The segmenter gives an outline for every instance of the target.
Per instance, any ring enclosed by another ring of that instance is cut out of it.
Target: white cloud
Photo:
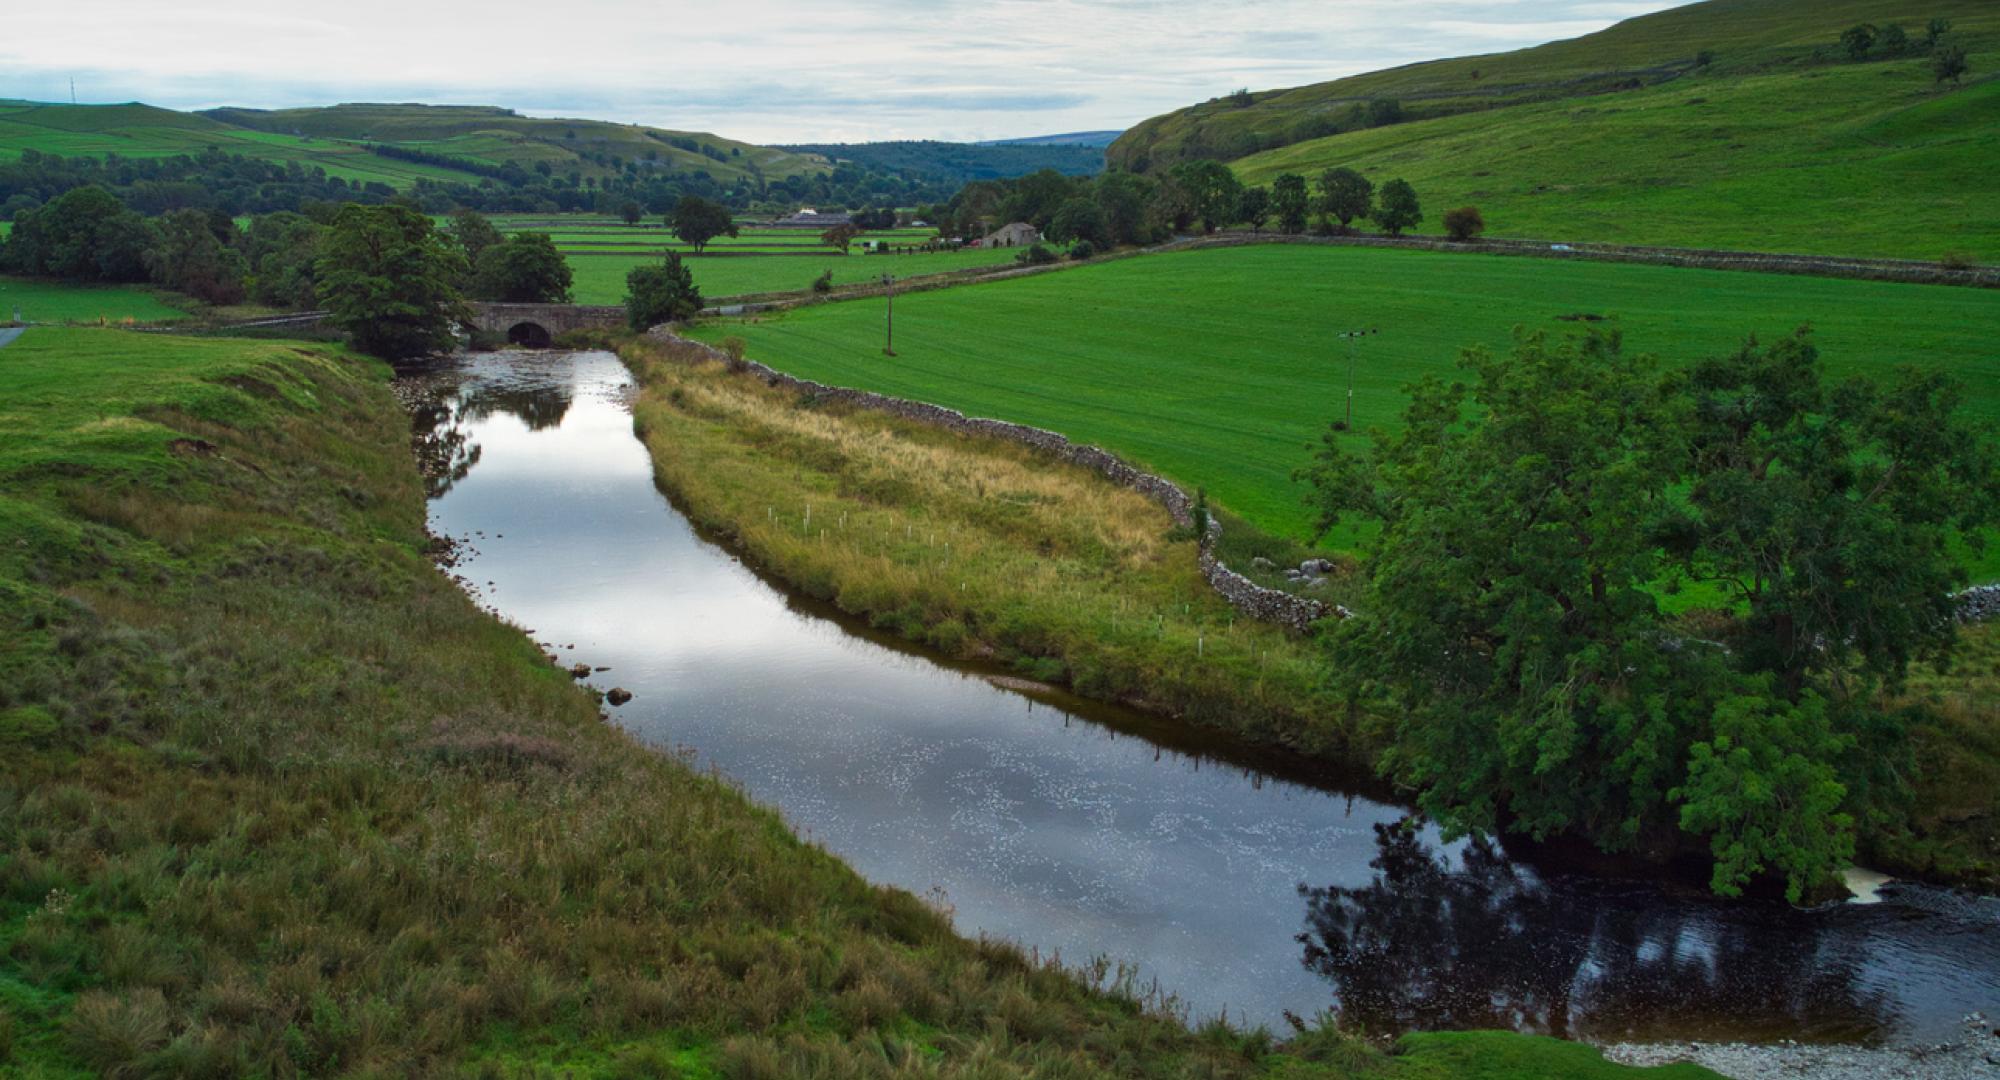
[[[1515,47],[1581,33],[1672,3],[1509,0],[1257,0],[1225,6],[1184,0],[881,0],[735,0],[730,4],[604,0],[447,2],[350,0],[341,4],[220,0],[183,7],[150,0],[71,0],[10,11],[0,43],[0,96],[62,100],[74,75],[82,101],[141,100],[181,108],[229,104],[276,107],[360,100],[490,102],[538,115],[575,115],[709,131],[759,141],[820,141],[915,137],[972,139],[1127,126],[1143,118],[1236,88],[1293,85],[1434,57]]]

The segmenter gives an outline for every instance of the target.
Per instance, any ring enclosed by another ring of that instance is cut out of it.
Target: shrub
[[[1046,265],[1056,263],[1058,259],[1054,252],[1044,245],[1038,243],[1031,246],[1016,255],[1016,260],[1025,265]]]
[[[743,337],[733,335],[723,338],[718,345],[728,358],[728,368],[733,372],[740,372],[746,369],[745,357],[747,350],[747,343]]]
[[[829,268],[813,280],[811,288],[814,293],[823,295],[831,292],[832,288],[833,271]]]
[[[124,999],[102,991],[91,991],[79,997],[66,1023],[71,1048],[76,1055],[107,1077],[136,1076],[143,1067],[141,1059],[166,1045],[171,1033],[167,1005],[159,990],[146,989]]]
[[[1096,246],[1090,240],[1080,240],[1071,246],[1068,251],[1068,257],[1073,260],[1078,261],[1086,260],[1094,256],[1097,252]]]
[[[1469,241],[1484,231],[1486,225],[1480,212],[1475,206],[1467,206],[1448,211],[1444,214],[1443,223],[1448,236],[1455,241],[1462,242]]]
[[[1942,269],[1953,271],[1962,271],[1974,269],[1977,264],[1972,255],[1962,250],[1947,251],[1939,257],[1939,264]]]

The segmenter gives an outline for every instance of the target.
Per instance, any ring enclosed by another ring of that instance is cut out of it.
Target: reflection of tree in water
[[[413,449],[426,484],[426,494],[431,500],[441,497],[470,472],[480,459],[480,447],[470,439],[464,427],[503,412],[519,417],[533,432],[559,427],[573,403],[573,394],[567,384],[508,384],[482,381],[456,387],[441,378],[421,387],[411,404]]]
[[[506,413],[519,417],[532,432],[559,427],[573,403],[573,392],[567,383],[543,382],[511,385],[489,382],[468,387],[461,400],[461,419],[475,422],[484,420],[496,413]]]
[[[1421,831],[1407,824],[1377,824],[1376,877],[1358,888],[1300,886],[1307,903],[1303,963],[1337,988],[1343,1020],[1371,1031],[1496,1027],[1591,1039],[1704,1036],[1710,1038],[1868,1038],[1893,1021],[1889,1003],[1857,984],[1862,934],[1843,935],[1823,917],[1774,904],[1723,904],[1675,899],[1653,888],[1563,881],[1552,884],[1509,861],[1489,840],[1466,845],[1458,865],[1426,845]]]

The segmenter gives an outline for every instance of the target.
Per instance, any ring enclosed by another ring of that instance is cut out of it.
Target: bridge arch
[[[509,327],[507,331],[507,340],[509,344],[520,345],[531,348],[549,348],[553,341],[553,336],[547,328],[535,321],[523,320]]]

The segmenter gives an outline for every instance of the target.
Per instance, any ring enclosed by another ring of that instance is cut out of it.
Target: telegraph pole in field
[[[897,354],[893,350],[893,288],[895,281],[893,274],[883,274],[881,280],[886,290],[887,310],[885,324],[885,347],[883,351],[885,356],[893,357]]]
[[[1349,345],[1349,361],[1347,374],[1346,413],[1341,430],[1352,430],[1352,405],[1354,390],[1354,377],[1357,345],[1359,338],[1380,333],[1377,328],[1370,327],[1365,329],[1357,329],[1335,334],[1337,338],[1346,339]]]

